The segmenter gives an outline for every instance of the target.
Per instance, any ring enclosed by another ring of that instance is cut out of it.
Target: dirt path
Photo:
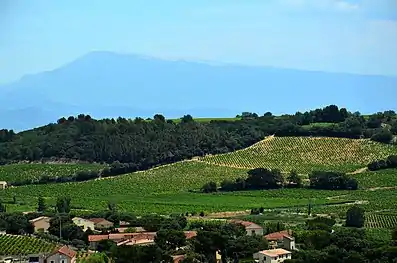
[[[352,172],[347,173],[347,174],[352,175],[359,174],[367,171],[367,167],[363,167],[363,168],[358,169]]]
[[[397,186],[392,186],[394,187],[375,187],[366,189],[366,191],[373,191],[382,190],[386,190],[397,189]]]

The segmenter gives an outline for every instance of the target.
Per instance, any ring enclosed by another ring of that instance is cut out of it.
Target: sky
[[[134,53],[169,59],[201,60],[311,70],[397,76],[397,0],[216,0],[101,0],[0,0],[0,83],[12,82],[27,74],[32,74],[57,68],[92,51],[112,51],[120,53]]]

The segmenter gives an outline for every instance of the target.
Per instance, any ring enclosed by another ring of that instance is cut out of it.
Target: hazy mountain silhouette
[[[141,56],[119,54],[108,52],[93,52],[55,70],[27,76],[16,82],[0,87],[0,128],[26,129],[56,121],[59,117],[81,113],[87,113],[97,118],[122,116],[127,117],[150,117],[159,112],[171,119],[189,113],[196,117],[233,116],[243,111],[253,111],[259,114],[270,111],[276,114],[285,113],[293,113],[298,110],[302,111],[331,104],[347,107],[349,110],[367,113],[397,108],[397,77],[373,76],[337,73],[316,72],[297,70],[223,64],[217,65],[196,62],[164,60]]]

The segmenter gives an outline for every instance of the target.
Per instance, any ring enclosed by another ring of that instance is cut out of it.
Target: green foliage
[[[374,134],[371,138],[371,140],[378,142],[385,143],[390,143],[391,139],[392,141],[393,136],[392,132],[390,130],[382,129],[380,131]]]
[[[285,173],[289,173],[292,169],[299,173],[307,174],[314,171],[322,171],[351,172],[357,169],[365,166],[370,162],[380,158],[385,158],[391,154],[397,154],[397,147],[378,143],[367,140],[348,139],[336,138],[284,137],[269,137],[245,149],[229,153],[211,156],[200,157],[201,161],[218,165],[240,168],[251,169],[261,167],[271,169],[278,169]]]
[[[156,233],[155,242],[162,250],[171,252],[171,253],[177,249],[182,247],[186,245],[186,238],[184,233],[182,230],[168,229],[161,229]]]
[[[351,227],[355,227],[360,228],[364,226],[365,218],[365,212],[363,208],[356,205],[354,205],[347,211],[346,218],[346,226]]]
[[[105,253],[94,253],[96,254],[92,254],[85,258],[80,260],[79,263],[107,263],[110,261]]]
[[[41,196],[38,197],[37,212],[44,212],[46,210],[46,206],[44,198]]]
[[[368,228],[380,228],[393,229],[396,225],[397,227],[397,214],[377,213],[369,213],[365,215],[365,227]]]
[[[65,197],[58,197],[56,203],[56,208],[58,213],[69,213],[71,208],[70,206],[71,200],[72,199],[68,196],[63,196]]]
[[[333,172],[315,171],[310,174],[309,178],[310,182],[310,187],[314,189],[335,190],[357,190],[358,186],[357,179],[350,177],[343,173]]]
[[[12,255],[16,256],[22,254],[45,253],[53,252],[57,245],[37,238],[26,236],[2,235],[0,235],[0,255]]]
[[[92,170],[94,171],[98,171],[104,167],[104,165],[96,164],[65,164],[61,163],[57,164],[46,164],[36,163],[26,164],[23,163],[19,164],[12,164],[0,166],[0,181],[6,181],[11,184],[15,185],[45,182],[49,181],[50,179],[54,179],[59,178],[60,181],[62,178],[71,177],[79,172]]]
[[[209,182],[205,184],[204,184],[202,188],[201,187],[201,192],[205,193],[209,193],[216,192],[217,190],[217,186],[216,182]]]

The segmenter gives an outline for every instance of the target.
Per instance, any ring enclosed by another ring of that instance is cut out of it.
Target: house
[[[113,227],[114,226],[113,222],[111,222],[103,218],[92,218],[88,220],[94,223],[95,228],[100,229],[108,229]]]
[[[95,250],[96,250],[98,243],[103,240],[111,240],[117,243],[118,245],[118,243],[132,239],[143,233],[113,233],[115,234],[99,235],[89,235],[88,237],[89,245],[90,249]],[[156,234],[155,232],[147,232],[144,234],[153,236],[153,241]]]
[[[0,189],[6,189],[7,187],[7,182],[5,181],[0,181]]]
[[[72,220],[74,224],[80,227],[81,227],[84,232],[88,230],[89,227],[92,231],[93,230],[95,229],[95,225],[94,222],[90,221],[90,220],[78,217],[74,217]]]
[[[284,249],[272,249],[268,250],[260,251],[253,255],[255,262],[262,263],[279,263],[291,258],[292,252],[288,251]]]
[[[69,246],[64,246],[62,247],[53,253],[49,255],[46,259],[46,263],[74,263],[76,262],[76,258],[77,252],[76,252],[68,247]]]
[[[284,248],[290,250],[295,250],[295,240],[292,236],[292,232],[288,230],[284,230],[282,231],[276,232],[265,235],[265,239],[269,242],[269,246],[272,248]]]
[[[258,235],[263,236],[263,228],[260,226],[254,223],[246,221],[240,220],[231,220],[231,222],[236,224],[240,224],[244,226],[247,233],[247,235],[251,236],[254,235]]]
[[[89,246],[91,250],[96,250],[97,246],[100,241],[109,239],[115,242],[118,246],[123,245],[148,245],[154,243],[154,239],[156,235],[156,232],[144,232],[140,233],[116,233],[104,235],[88,235]],[[190,239],[198,235],[196,231],[184,231],[186,239]]]
[[[34,231],[37,232],[47,232],[49,227],[50,227],[50,218],[45,216],[41,216],[41,217],[36,218],[29,221],[34,227]]]
[[[134,236],[134,237],[124,241],[117,243],[117,246],[126,245],[132,246],[135,245],[150,245],[155,243],[155,235],[151,234],[140,233],[140,234]]]
[[[31,263],[75,263],[76,261],[77,252],[76,252],[68,247],[68,246],[64,246],[49,254],[30,254],[28,257],[28,262]]]
[[[291,251],[296,249],[295,238],[291,236],[287,235],[286,234],[283,238],[283,248],[287,250]]]

